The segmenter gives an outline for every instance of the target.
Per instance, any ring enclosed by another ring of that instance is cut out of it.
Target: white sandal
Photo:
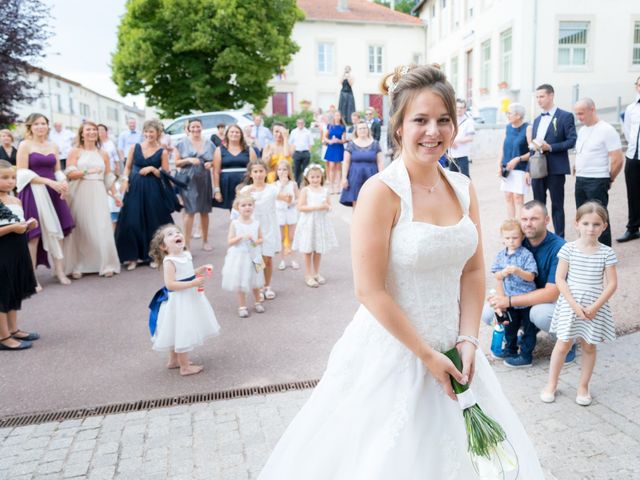
[[[264,289],[264,297],[268,300],[272,300],[276,298],[276,293],[269,287],[271,286],[266,286]]]
[[[240,318],[245,318],[249,317],[249,312],[247,307],[239,307],[238,310],[238,314]]]

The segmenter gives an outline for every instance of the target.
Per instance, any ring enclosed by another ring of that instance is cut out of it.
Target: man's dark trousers
[[[625,170],[624,169],[626,186],[628,206],[628,223],[626,226],[627,230],[631,232],[638,232],[640,228],[640,160],[626,157]]]
[[[295,180],[300,186],[302,181],[302,175],[305,168],[309,165],[310,159],[310,152],[307,150],[303,151],[295,151],[293,155],[294,167],[294,174]]]
[[[597,178],[581,177],[576,177],[575,192],[576,209],[588,201],[595,200],[602,204],[606,209],[608,206],[610,182],[610,178]],[[607,246],[611,246],[611,230],[609,224],[606,229],[601,235],[598,240]]]
[[[564,199],[565,174],[549,174],[547,177],[539,179],[532,179],[532,187],[534,199],[546,205],[546,191],[549,190],[551,201],[552,219],[555,233],[564,239],[565,228]]]

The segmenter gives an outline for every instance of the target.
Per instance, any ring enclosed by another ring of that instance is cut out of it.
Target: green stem
[[[443,354],[448,357],[459,371],[462,372],[463,368],[462,360],[456,347],[455,347]],[[454,391],[457,394],[462,393],[468,390],[470,386],[460,384],[454,377],[450,376],[451,383]]]

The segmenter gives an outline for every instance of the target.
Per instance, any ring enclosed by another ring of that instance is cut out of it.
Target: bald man
[[[576,158],[573,172],[576,176],[575,193],[576,209],[589,200],[595,200],[599,202],[606,208],[609,200],[608,192],[611,185],[623,167],[623,159],[620,136],[613,126],[599,119],[594,102],[589,98],[583,98],[574,105],[574,112],[578,121],[584,124],[577,133],[576,148]],[[611,246],[611,231],[609,225],[599,238],[600,243]]]

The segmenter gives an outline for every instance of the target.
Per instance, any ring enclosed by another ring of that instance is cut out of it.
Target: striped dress
[[[579,305],[586,307],[594,303],[602,293],[605,268],[617,264],[617,259],[615,253],[610,247],[601,244],[596,252],[588,254],[581,252],[573,241],[564,245],[558,253],[558,258],[569,263],[567,283],[573,297]],[[577,319],[575,313],[563,295],[560,295],[553,314],[550,332],[556,334],[557,338],[564,341],[579,337],[592,344],[615,339],[615,328],[610,306],[606,302],[598,311],[593,320]]]

